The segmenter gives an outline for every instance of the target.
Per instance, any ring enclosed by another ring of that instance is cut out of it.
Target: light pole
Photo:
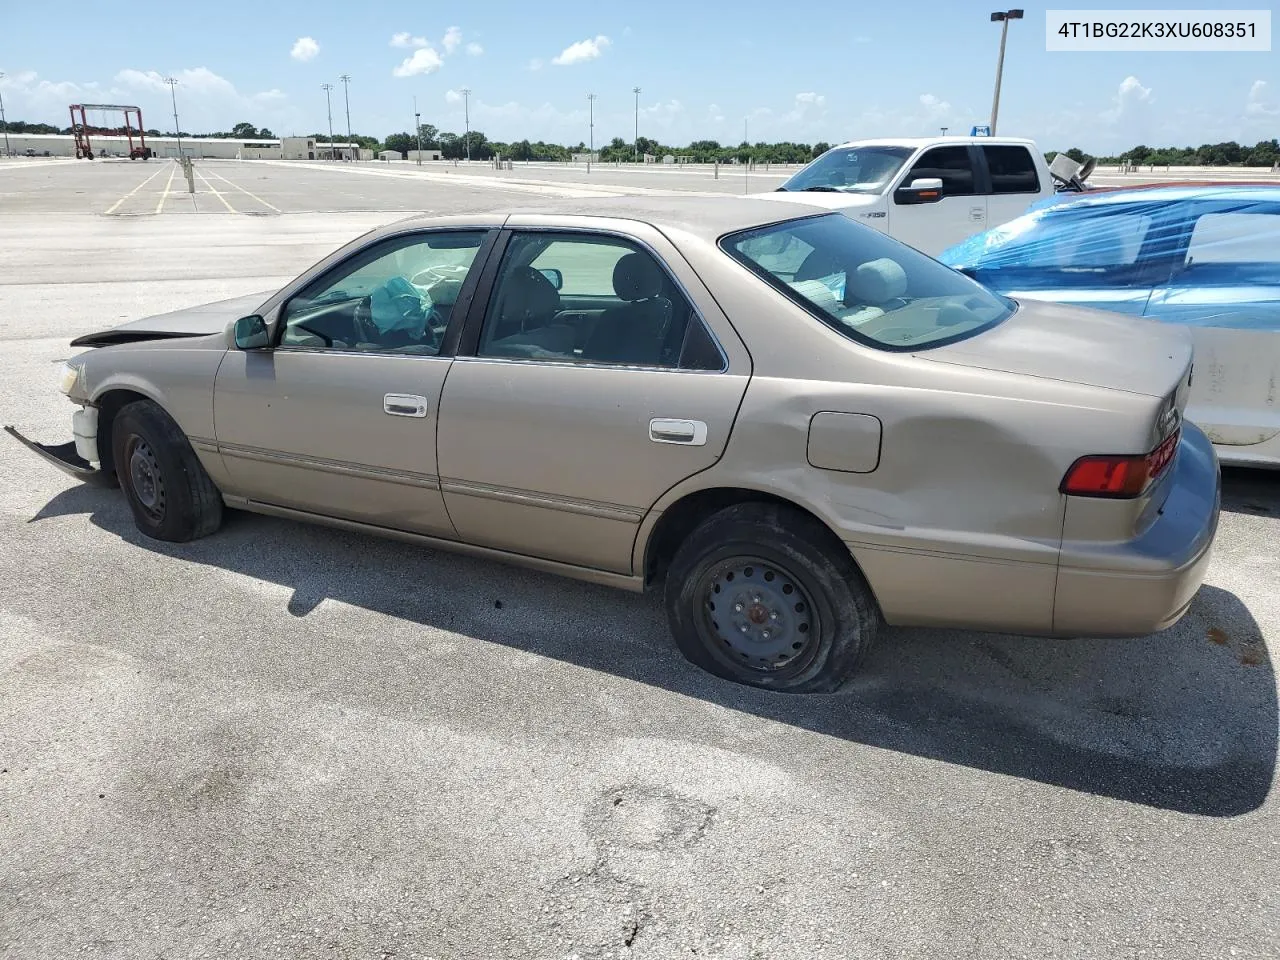
[[[414,96],[414,105],[415,127],[417,142],[417,165],[421,166],[422,160],[421,156],[422,152],[420,116],[416,104],[416,96]]]
[[[344,102],[346,113],[348,144],[348,151],[351,150],[352,135],[351,128],[349,106],[349,89],[350,75],[344,73],[339,79],[344,83]]]
[[[941,133],[944,137],[946,135],[948,128],[947,126],[943,126],[939,129],[941,129]]]
[[[466,135],[465,134],[466,157],[468,164],[471,158],[469,127],[469,97],[472,91],[468,88],[463,88],[461,91],[464,97],[464,119]]]
[[[0,92],[0,127],[3,127],[5,147],[5,156],[12,156],[8,137],[7,122],[5,118],[2,92]],[[0,79],[2,79],[7,75],[3,72],[0,72]]]
[[[330,153],[330,159],[333,160],[335,156],[333,138],[330,92],[333,88],[333,84],[327,82],[322,84],[322,89],[325,89],[328,118],[329,133]]]
[[[991,22],[1002,22],[1002,29],[992,109],[990,121],[990,135],[995,136],[1004,58],[1008,24],[1010,20],[1022,19],[1024,15],[1023,9],[1013,9],[1002,12],[991,12],[990,17]]]
[[[588,163],[589,165],[594,152],[594,131],[593,108],[594,100],[597,99],[597,95],[593,93],[589,93],[587,97],[589,104],[589,140]]]
[[[178,83],[177,79],[170,76],[162,81],[170,85],[171,91],[171,100],[173,108],[173,113],[178,154],[180,159],[182,155],[180,126],[178,117],[178,113],[176,105],[176,86]]]
[[[638,138],[638,122],[639,96],[642,89],[638,86],[633,88],[633,92],[635,96],[635,161],[639,163]]]

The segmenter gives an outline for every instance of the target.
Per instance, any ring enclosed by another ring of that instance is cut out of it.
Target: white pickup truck
[[[837,210],[933,256],[961,240],[1023,214],[1030,205],[1055,194],[1055,181],[1042,153],[1032,140],[981,136],[942,136],[925,138],[893,138],[852,141],[835,146],[798,171],[778,189],[758,195],[786,201],[799,201]]]

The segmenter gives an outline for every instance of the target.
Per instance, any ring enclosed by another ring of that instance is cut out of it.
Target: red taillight
[[[1060,490],[1067,495],[1118,498],[1133,498],[1141,495],[1162,475],[1174,458],[1181,431],[1176,430],[1153,451],[1144,455],[1107,455],[1082,457],[1074,463],[1063,480]]]

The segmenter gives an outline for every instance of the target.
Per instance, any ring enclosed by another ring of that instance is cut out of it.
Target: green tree
[[[421,137],[423,149],[439,149],[439,143],[437,137],[439,131],[436,126],[428,123],[419,124],[419,132]]]
[[[230,132],[230,137],[238,139],[255,139],[262,136],[254,125],[246,122],[241,122],[234,125]]]
[[[386,150],[397,151],[401,153],[402,158],[406,157],[409,150],[416,149],[417,140],[415,136],[407,132],[403,132],[387,136],[384,142]]]

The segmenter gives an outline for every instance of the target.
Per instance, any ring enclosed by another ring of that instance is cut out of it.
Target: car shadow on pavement
[[[826,736],[1163,809],[1216,817],[1238,816],[1259,808],[1268,794],[1276,767],[1278,720],[1275,671],[1260,629],[1247,607],[1231,592],[1206,584],[1181,622],[1161,635],[1135,640],[1053,640],[919,629],[887,629],[860,674],[836,695],[785,695],[739,686],[708,675],[685,661],[670,640],[659,600],[362,534],[229,511],[223,529],[210,538],[179,545],[149,540],[138,533],[119,491],[76,485],[53,499],[33,520],[88,513],[92,523],[141,549],[244,575],[291,589],[288,613],[303,618],[328,600],[637,681]],[[401,670],[388,683],[426,685],[435,669]]]

